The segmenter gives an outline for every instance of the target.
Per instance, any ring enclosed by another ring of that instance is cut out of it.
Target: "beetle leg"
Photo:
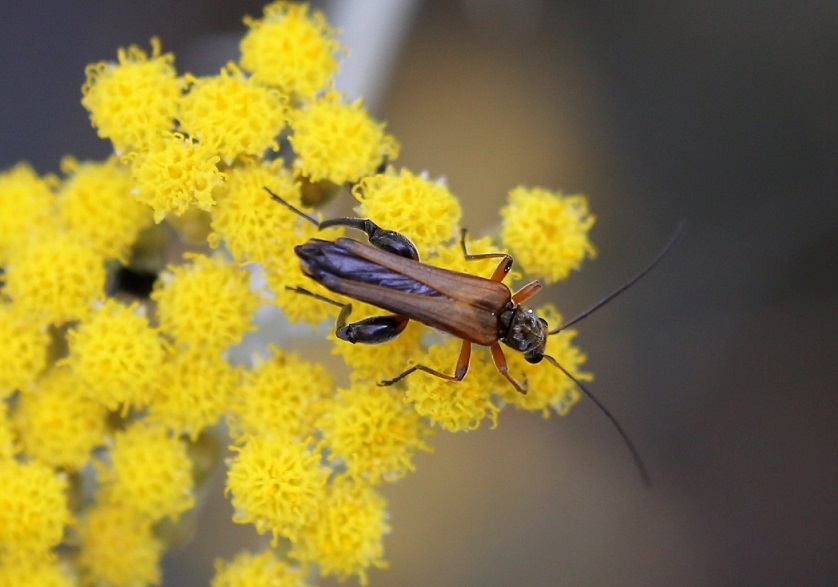
[[[467,251],[465,241],[467,233],[467,229],[463,228],[461,231],[460,244],[465,260],[477,260],[491,258],[502,258],[501,262],[495,270],[491,278],[492,281],[502,281],[511,268],[513,263],[513,257],[507,253],[500,252],[479,254],[469,254]]]
[[[338,338],[352,343],[375,344],[389,341],[399,335],[405,328],[409,322],[408,318],[398,315],[374,316],[351,323],[346,323],[352,308],[352,303],[342,303],[299,287],[286,286],[286,289],[329,303],[341,309],[336,321],[335,332]]]
[[[512,301],[517,304],[519,304],[536,294],[543,286],[540,281],[534,281],[527,284],[522,287],[512,295]]]
[[[320,230],[332,226],[347,226],[365,232],[371,245],[396,255],[419,261],[418,251],[415,246],[407,237],[396,231],[385,230],[369,219],[351,218],[335,218],[323,221],[319,225]]]
[[[392,379],[379,382],[378,386],[389,386],[403,379],[415,371],[422,371],[449,381],[461,381],[467,373],[469,367],[471,350],[471,343],[468,341],[463,341],[459,357],[456,365],[455,374],[451,376],[421,364],[414,365]]]
[[[525,394],[527,393],[527,381],[525,376],[523,384],[518,381],[509,374],[506,359],[502,349],[497,342],[490,347],[493,360],[498,371],[502,375],[511,382],[518,392]]]

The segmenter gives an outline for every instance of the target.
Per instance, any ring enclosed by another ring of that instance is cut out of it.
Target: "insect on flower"
[[[538,281],[532,281],[513,293],[501,282],[512,266],[513,257],[506,253],[468,254],[465,243],[466,229],[462,229],[460,243],[465,260],[499,258],[500,262],[490,279],[420,263],[417,249],[408,238],[397,232],[382,229],[370,220],[357,218],[336,218],[319,222],[265,188],[273,199],[320,229],[336,226],[345,226],[363,231],[368,235],[369,245],[347,237],[331,241],[313,239],[295,248],[304,274],[332,291],[375,306],[392,313],[347,323],[352,307],[351,303],[342,303],[298,287],[288,288],[341,308],[336,323],[336,337],[352,343],[374,344],[389,341],[401,333],[411,319],[464,340],[453,376],[418,363],[379,385],[390,386],[418,370],[450,381],[462,381],[468,370],[472,344],[488,346],[497,369],[520,393],[527,393],[526,379],[521,383],[509,373],[501,343],[523,354],[528,363],[538,363],[545,359],[559,369],[579,387],[611,421],[625,442],[646,485],[650,484],[648,473],[637,451],[617,419],[581,382],[545,352],[547,338],[582,320],[636,283],[664,258],[682,233],[681,228],[649,265],[616,290],[576,317],[551,330],[546,321],[521,304],[539,291],[543,285]]]

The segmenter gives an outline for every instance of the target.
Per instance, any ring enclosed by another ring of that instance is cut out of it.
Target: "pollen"
[[[327,407],[326,398],[331,397],[333,389],[333,377],[322,364],[303,361],[295,354],[285,353],[272,345],[271,356],[264,360],[259,360],[253,369],[244,374],[242,384],[238,389],[232,401],[231,412],[228,419],[232,438],[237,441],[252,436],[275,434],[295,442],[301,442],[314,434],[316,422]]]
[[[298,216],[277,202],[265,191],[265,187],[296,207],[302,205],[299,184],[280,159],[269,162],[245,162],[230,171],[228,180],[219,193],[216,206],[212,215],[212,234],[209,241],[212,246],[219,246],[222,242],[230,251],[234,259],[239,262],[255,261],[263,263],[278,255],[293,255],[291,248],[303,240],[297,234]]]
[[[170,434],[162,427],[148,424],[143,421],[136,421],[114,436],[113,445],[108,452],[109,465],[100,464],[101,501],[131,510],[148,520],[157,521],[167,517],[176,520],[181,513],[193,507],[195,500],[193,492],[192,463],[188,455],[186,443]]]
[[[194,348],[183,348],[171,351],[164,362],[157,390],[150,400],[149,416],[152,421],[159,422],[174,432],[187,435],[194,441],[205,428],[216,423],[229,405],[233,390],[239,385],[240,371],[230,365],[221,357],[221,353],[208,351],[200,347]]]
[[[86,316],[92,307],[93,302],[104,295],[105,275],[104,258],[80,241],[73,234],[60,232],[46,235],[30,243],[9,263],[5,277],[6,283],[4,291],[22,311],[43,324],[52,323],[57,325]]]
[[[64,361],[82,380],[91,399],[95,399],[110,410],[147,405],[157,384],[164,357],[164,350],[162,341],[156,330],[151,327],[143,311],[136,305],[126,306],[113,299],[109,299],[93,311],[88,319],[67,332],[69,355]]]
[[[14,416],[14,424],[22,447],[27,455],[53,467],[74,470],[81,469],[90,459],[94,448],[104,444],[107,432],[106,411],[102,405],[87,397],[83,390],[83,385],[73,373],[65,368],[57,368],[46,373],[38,383],[37,389],[23,393],[19,396]]]
[[[56,472],[46,464],[36,461],[24,463],[4,458],[0,463],[0,478],[3,482],[0,486],[0,559],[21,554],[34,554],[45,553],[61,541],[65,526],[70,520],[66,497],[67,482],[65,476]]]
[[[163,551],[163,542],[154,535],[150,520],[132,509],[112,504],[98,503],[89,509],[79,525],[81,547],[79,552],[78,563],[85,585],[106,585],[116,587],[140,587],[159,584],[161,577],[160,561]]]
[[[258,554],[246,552],[237,554],[230,562],[218,560],[214,563],[216,571],[211,583],[211,587],[310,587],[311,584],[305,581],[305,573],[302,569],[290,565],[281,559],[271,550],[265,550]]]
[[[324,96],[289,114],[292,133],[289,138],[296,157],[294,165],[297,172],[314,182],[325,180],[338,184],[357,181],[375,172],[382,162],[396,159],[399,149],[398,144],[393,137],[385,133],[384,124],[372,119],[359,99],[349,104],[342,102],[337,92],[330,92]]]
[[[477,429],[485,418],[491,419],[493,427],[497,424],[497,416],[499,409],[492,401],[489,382],[493,369],[488,365],[483,353],[473,352],[469,372],[462,381],[451,381],[425,373],[415,373],[408,378],[405,399],[413,404],[417,412],[447,431],[454,432]],[[432,345],[422,362],[429,367],[447,374],[452,373],[454,369],[453,358],[458,356],[461,340],[453,340],[443,345]]]
[[[566,278],[572,270],[578,270],[585,258],[594,258],[597,252],[588,238],[588,233],[596,218],[589,213],[587,198],[582,195],[565,196],[540,188],[529,188],[519,187],[510,191],[508,204],[500,212],[503,219],[501,234],[503,242],[514,254],[516,259],[528,274],[542,276],[546,282],[555,282]]]
[[[312,99],[326,85],[337,70],[339,56],[344,51],[335,39],[337,31],[328,25],[322,13],[316,10],[310,12],[307,5],[282,1],[269,4],[264,8],[264,17],[260,19],[245,17],[244,22],[250,29],[241,41],[241,67],[252,73],[255,80],[270,86],[276,87],[296,100]]]
[[[209,352],[222,350],[240,341],[246,332],[252,330],[251,321],[260,301],[259,295],[251,291],[249,273],[245,270],[230,264],[220,256],[211,257],[194,254],[189,256],[190,264],[177,266],[171,264],[157,283],[150,297],[158,303],[157,315],[161,330],[179,342],[202,348]]]
[[[8,414],[8,404],[4,401],[0,401],[0,461],[12,458],[18,451],[17,441],[12,429],[12,426]]]
[[[0,340],[4,342],[0,346],[0,399],[10,395],[14,390],[29,388],[41,371],[45,368],[47,361],[47,353],[50,337],[45,327],[39,326],[37,322],[30,319],[17,303],[0,303]]]
[[[118,259],[124,262],[140,230],[152,222],[148,207],[140,203],[131,195],[132,186],[130,170],[113,156],[102,162],[79,162],[68,156],[62,160],[62,170],[68,175],[59,188],[58,199],[61,221],[81,241],[106,258]]]
[[[386,172],[364,178],[353,189],[353,194],[360,203],[355,211],[362,217],[372,219],[382,227],[406,234],[417,247],[423,258],[441,243],[449,240],[454,236],[462,214],[461,207],[443,180],[432,180],[424,175],[416,175],[406,169],[396,172],[391,169]]]
[[[334,575],[342,581],[356,575],[362,587],[368,584],[368,571],[370,567],[385,568],[386,564],[383,558],[383,537],[390,529],[387,519],[386,501],[373,487],[342,477],[330,484],[318,510],[317,516],[301,530],[299,537],[289,555],[305,563],[316,562],[324,575]]]
[[[178,133],[168,133],[151,148],[140,152],[129,153],[125,158],[130,164],[138,201],[146,204],[152,208],[154,221],[160,223],[171,211],[179,216],[194,208],[209,212],[215,205],[213,190],[222,184],[227,176],[218,169],[220,158],[214,145],[189,139]]]
[[[12,168],[0,174],[0,266],[6,266],[12,258],[12,254],[34,239],[46,226],[54,228],[56,218],[54,213],[55,199],[51,188],[57,183],[53,176],[39,177],[29,164],[19,163]]]
[[[216,145],[221,158],[228,164],[241,155],[262,156],[267,149],[279,150],[276,139],[285,124],[286,109],[284,96],[278,91],[259,84],[254,78],[246,76],[231,62],[216,76],[196,78],[187,75],[188,92],[180,102],[179,121],[185,131],[199,141]]]
[[[162,54],[159,39],[151,38],[151,55],[136,46],[119,49],[116,63],[105,61],[89,65],[85,71],[86,80],[82,87],[82,104],[89,111],[92,125],[96,128],[100,137],[111,139],[117,154],[133,148],[143,148],[157,141],[160,134],[171,129],[176,118],[180,87],[174,65],[174,56],[170,53]]]
[[[390,390],[368,383],[355,385],[339,392],[331,408],[322,420],[319,427],[329,452],[329,460],[344,464],[348,475],[361,479],[375,485],[383,481],[394,482],[414,470],[413,457],[418,450],[430,451],[426,441],[431,431],[414,409]]]
[[[322,466],[320,453],[311,449],[306,443],[289,442],[280,435],[251,437],[243,446],[231,447],[237,454],[229,461],[226,492],[232,495],[231,501],[235,510],[233,521],[237,523],[252,523],[260,535],[269,531],[273,534],[272,544],[276,545],[279,535],[295,541],[301,528],[313,518],[323,502],[328,470]]]

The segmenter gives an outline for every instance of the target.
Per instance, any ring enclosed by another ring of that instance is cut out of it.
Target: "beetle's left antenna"
[[[315,225],[316,227],[320,228],[320,222],[311,216],[306,214],[273,192],[267,187],[263,186],[263,189],[277,202],[283,205],[290,210],[301,217]]]
[[[672,248],[681,237],[684,231],[683,223],[678,225],[675,233],[670,240],[647,266],[620,287],[580,314],[551,331],[547,334],[553,335],[579,322],[597,310],[611,301],[636,283],[647,274],[666,257]]]
[[[643,482],[646,487],[651,487],[651,479],[644,463],[637,450],[617,419],[611,413],[602,402],[601,402],[575,377],[562,366],[552,357],[544,354],[543,358],[548,360],[550,363],[558,368],[577,385],[580,390],[597,406],[612,423],[620,435],[629,450]]]

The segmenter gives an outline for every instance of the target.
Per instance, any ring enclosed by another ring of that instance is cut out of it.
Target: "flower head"
[[[365,177],[353,189],[353,194],[361,203],[355,210],[361,217],[370,218],[383,227],[408,235],[423,257],[442,243],[453,237],[462,214],[459,203],[442,180],[433,181],[422,175],[416,175],[405,169],[397,173],[391,169],[384,173]]]
[[[253,523],[260,534],[271,531],[274,545],[280,535],[295,541],[299,531],[317,512],[323,500],[327,477],[327,469],[321,465],[321,455],[302,442],[289,442],[282,436],[251,436],[244,445],[233,447],[237,454],[229,462],[226,491],[232,495],[232,503],[235,510],[233,521],[239,523]]]
[[[22,312],[36,318],[34,322],[60,324],[86,316],[92,307],[94,301],[103,296],[106,276],[103,257],[78,239],[71,233],[60,232],[42,236],[22,249],[8,267],[4,292],[9,296]]]
[[[322,13],[316,10],[309,12],[308,5],[279,1],[267,5],[264,9],[264,17],[260,19],[245,17],[244,22],[250,29],[241,42],[241,67],[253,74],[255,80],[280,89],[297,100],[313,98],[317,92],[324,88],[337,69],[337,57],[343,50],[335,39],[336,31],[327,24]]]
[[[82,88],[82,104],[89,111],[92,125],[98,129],[99,136],[110,139],[118,153],[133,148],[145,147],[157,141],[161,133],[171,130],[176,117],[180,86],[174,66],[174,56],[170,53],[162,54],[159,39],[151,38],[151,55],[136,46],[119,49],[116,63],[104,61],[90,65],[85,69],[86,80]]]
[[[66,496],[67,481],[63,474],[57,473],[50,467],[37,461],[24,463],[11,459],[1,459],[0,464],[0,478],[3,482],[0,486],[0,558],[20,553],[43,554],[61,541],[65,526],[70,520]]]
[[[249,272],[225,262],[220,256],[214,257],[191,255],[189,265],[170,266],[152,292],[152,299],[158,302],[158,317],[161,330],[179,342],[203,348],[207,352],[220,351],[235,343],[239,342],[246,332],[252,329],[251,322],[253,314],[260,302],[259,296],[251,290]]]
[[[289,138],[296,156],[295,167],[299,173],[313,181],[327,180],[337,184],[356,181],[375,172],[382,162],[395,159],[398,154],[398,142],[384,131],[384,124],[376,121],[367,113],[359,99],[349,105],[341,101],[337,93],[331,92],[326,95],[289,114],[292,134]]]
[[[80,469],[88,462],[95,447],[104,444],[107,430],[105,408],[88,396],[84,389],[84,383],[67,368],[55,368],[46,373],[39,381],[36,389],[20,395],[14,417],[14,422],[22,447],[27,455],[54,467],[61,467],[72,470]]]
[[[4,561],[0,556],[0,587],[73,587],[78,584],[76,578],[67,565],[61,563],[53,553],[40,553],[40,554],[9,557]]]
[[[302,442],[314,433],[314,425],[326,408],[326,398],[332,395],[333,385],[332,376],[323,365],[302,360],[295,354],[286,354],[276,347],[271,347],[271,356],[264,360],[259,360],[253,369],[244,375],[242,384],[235,395],[229,419],[232,437],[236,440],[253,436],[274,434],[295,442]]]
[[[317,562],[323,574],[336,576],[341,581],[353,575],[357,576],[361,585],[368,584],[367,572],[370,567],[382,568],[386,566],[383,556],[383,537],[390,529],[387,519],[385,499],[370,486],[364,483],[358,483],[344,477],[334,480],[328,487],[315,517],[300,531],[298,539],[293,545],[290,555],[304,562]]]
[[[542,276],[548,282],[558,281],[567,277],[571,270],[578,269],[585,258],[593,258],[597,252],[588,239],[588,233],[596,218],[589,214],[587,199],[584,195],[563,196],[541,188],[529,188],[518,187],[509,192],[509,204],[500,211],[503,221],[501,236],[505,245],[510,248],[519,263],[528,273]]]
[[[222,184],[226,176],[218,169],[220,158],[214,145],[187,138],[178,133],[166,133],[153,147],[146,150],[133,152],[126,156],[131,164],[132,178],[136,186],[136,198],[153,209],[154,221],[159,223],[170,211],[181,215],[191,208],[196,207],[207,212],[214,206],[213,189]]]
[[[296,568],[281,559],[271,550],[265,550],[258,554],[246,552],[237,554],[232,561],[227,562],[219,560],[215,562],[216,573],[211,582],[211,587],[309,587],[309,583],[305,581],[305,575],[302,569]]]
[[[67,332],[69,355],[64,361],[83,381],[90,397],[113,411],[122,407],[147,405],[152,393],[156,388],[164,358],[164,349],[162,341],[155,329],[151,328],[147,318],[137,305],[126,306],[115,300],[108,299],[93,311],[88,319]]]
[[[78,564],[87,585],[108,585],[116,587],[141,587],[160,584],[160,561],[163,551],[163,543],[155,536],[149,519],[131,508],[110,503],[99,503],[89,508],[79,525],[81,543]]]
[[[80,163],[71,157],[66,157],[62,162],[62,168],[67,175],[59,189],[58,200],[62,222],[75,237],[89,246],[106,258],[114,258],[124,261],[130,247],[136,238],[139,231],[151,222],[151,216],[148,207],[136,201],[130,194],[132,187],[130,170],[113,156],[102,162],[88,162]]]
[[[0,398],[4,398],[15,390],[30,387],[47,363],[47,348],[50,342],[50,337],[46,328],[30,317],[20,304],[0,302],[0,340],[4,341],[0,347]]]
[[[401,478],[414,469],[412,457],[419,450],[431,450],[425,442],[431,431],[413,409],[391,390],[368,384],[356,384],[348,389],[340,390],[331,409],[325,414],[320,424],[320,429],[330,454],[329,459],[344,463],[348,474],[374,484],[384,481],[391,482]]]
[[[19,163],[10,169],[0,173],[0,266],[8,265],[13,253],[29,242],[46,227],[54,228],[56,223],[54,210],[56,201],[51,188],[57,183],[53,176],[39,177],[30,165],[25,163]]]
[[[278,91],[261,85],[253,78],[246,76],[231,62],[218,75],[203,78],[185,77],[189,85],[188,92],[180,101],[179,120],[186,133],[199,141],[215,145],[221,158],[229,164],[240,155],[260,156],[268,149],[279,150],[276,140],[285,123],[285,99]]]

